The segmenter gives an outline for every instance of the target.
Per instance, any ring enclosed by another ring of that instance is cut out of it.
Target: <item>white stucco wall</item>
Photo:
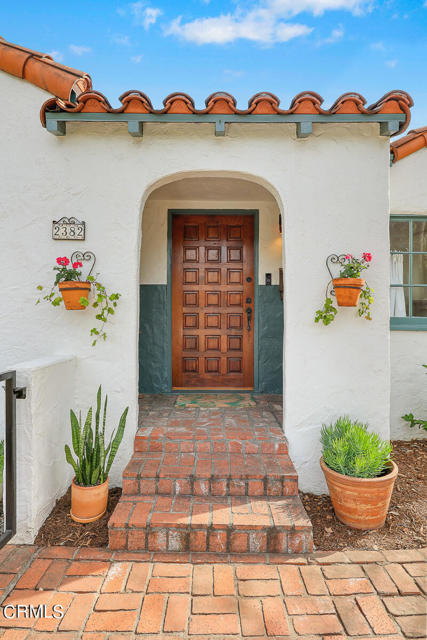
[[[403,421],[401,416],[412,412],[416,418],[427,419],[427,370],[421,366],[427,363],[427,336],[425,332],[413,331],[391,331],[391,435],[392,439],[409,440],[414,438],[421,439],[427,436],[425,431],[416,427],[410,428],[407,422]]]
[[[384,240],[388,232],[388,139],[379,136],[379,125],[314,125],[311,137],[297,141],[294,125],[232,125],[224,138],[215,138],[212,125],[145,125],[143,139],[130,138],[125,125],[69,124],[66,138],[56,138],[41,128],[37,115],[45,93],[19,80],[1,73],[0,121],[2,130],[1,187],[2,288],[8,303],[0,309],[1,360],[7,363],[67,352],[77,357],[75,403],[77,409],[92,403],[99,382],[109,393],[113,423],[125,405],[130,405],[127,429],[111,481],[120,483],[120,474],[130,456],[137,422],[138,294],[140,258],[141,216],[149,191],[175,177],[204,175],[249,178],[272,191],[284,216],[285,294],[285,430],[303,490],[325,491],[319,465],[319,433],[321,424],[345,413],[366,421],[383,436],[389,435],[388,246]],[[57,255],[65,255],[77,248],[92,250],[97,254],[97,269],[110,289],[124,294],[117,314],[109,329],[107,342],[92,349],[88,332],[93,323],[92,311],[70,312],[45,305],[34,306],[36,284],[49,282],[52,266]],[[314,311],[321,305],[328,276],[324,264],[328,253],[372,251],[375,259],[368,278],[377,295],[371,324],[358,318],[353,309],[341,310],[335,323],[328,327],[313,324]],[[51,240],[51,221],[63,215],[75,215],[87,221],[87,241],[81,245]]]
[[[426,432],[417,428],[409,428],[408,424],[400,418],[411,411],[416,417],[427,418],[427,370],[420,366],[427,363],[427,332],[421,331],[391,331],[391,438],[407,440],[414,438],[427,438]],[[392,165],[390,172],[390,208],[391,214],[404,215],[427,215],[427,149],[423,148]]]
[[[423,215],[427,215],[427,148],[424,148],[412,154],[393,164],[390,170],[390,197],[391,213],[398,214],[402,214],[406,213],[414,215],[418,214]]]
[[[63,495],[68,487],[73,476],[73,470],[64,459],[64,447],[67,442],[72,450],[69,411],[75,402],[76,359],[72,357],[45,357],[29,362],[15,364],[18,386],[26,386],[26,399],[17,400],[16,441],[16,471],[17,533],[11,542],[32,544],[39,529],[55,504],[55,500]]]

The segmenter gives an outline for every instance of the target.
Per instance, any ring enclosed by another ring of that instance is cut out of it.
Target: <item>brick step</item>
[[[196,425],[191,421],[191,426],[174,426],[170,424],[166,426],[143,426],[138,429],[135,439],[134,448],[135,452],[174,452],[178,453],[201,452],[209,453],[280,454],[288,454],[288,446],[282,430],[278,425],[255,426],[248,424],[244,427],[230,427],[218,425],[212,426],[207,424],[203,427],[203,421],[199,421]]]
[[[295,469],[288,455],[219,453],[215,454],[201,452],[193,453],[136,452],[123,472],[123,494],[128,495],[142,495],[159,494],[163,495],[230,496],[289,496],[298,494],[298,481]]]
[[[136,496],[122,495],[109,521],[109,545],[111,549],[145,550],[150,551],[201,551],[243,553],[269,552],[274,553],[299,553],[312,551],[313,545],[311,524],[298,496],[279,497],[237,496],[216,497],[210,496],[162,496],[158,495]]]

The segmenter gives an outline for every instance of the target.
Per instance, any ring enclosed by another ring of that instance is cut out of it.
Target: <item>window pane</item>
[[[390,221],[390,236],[391,250],[394,251],[409,251],[409,222],[403,221]]]
[[[427,317],[427,287],[416,287],[412,289],[413,293],[413,304],[412,302],[413,310],[413,316],[422,317]]]
[[[391,269],[390,276],[390,284],[409,284],[409,255],[396,254],[392,254],[390,260]]]
[[[409,287],[391,287],[390,294],[390,315],[394,317],[404,317],[408,316],[409,302]]]
[[[427,221],[413,221],[413,251],[427,251]]]
[[[413,258],[413,284],[427,284],[427,255],[419,255],[414,254],[412,260]]]

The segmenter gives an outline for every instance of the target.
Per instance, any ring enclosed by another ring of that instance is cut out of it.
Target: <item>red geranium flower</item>
[[[79,261],[77,261],[72,264],[72,265],[74,269],[76,269],[80,267],[82,267],[82,263]]]
[[[69,263],[69,259],[65,256],[63,257],[58,257],[57,259],[57,263],[62,266],[67,266]]]
[[[372,254],[370,253],[363,253],[362,257],[366,262],[370,262],[372,259]]]
[[[352,255],[351,254],[347,254],[345,257],[345,259],[350,260],[352,259]]]

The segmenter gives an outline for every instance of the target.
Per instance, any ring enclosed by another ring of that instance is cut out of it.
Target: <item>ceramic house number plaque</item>
[[[68,218],[63,216],[60,220],[52,222],[52,238],[55,240],[85,240],[85,222],[73,217]]]

